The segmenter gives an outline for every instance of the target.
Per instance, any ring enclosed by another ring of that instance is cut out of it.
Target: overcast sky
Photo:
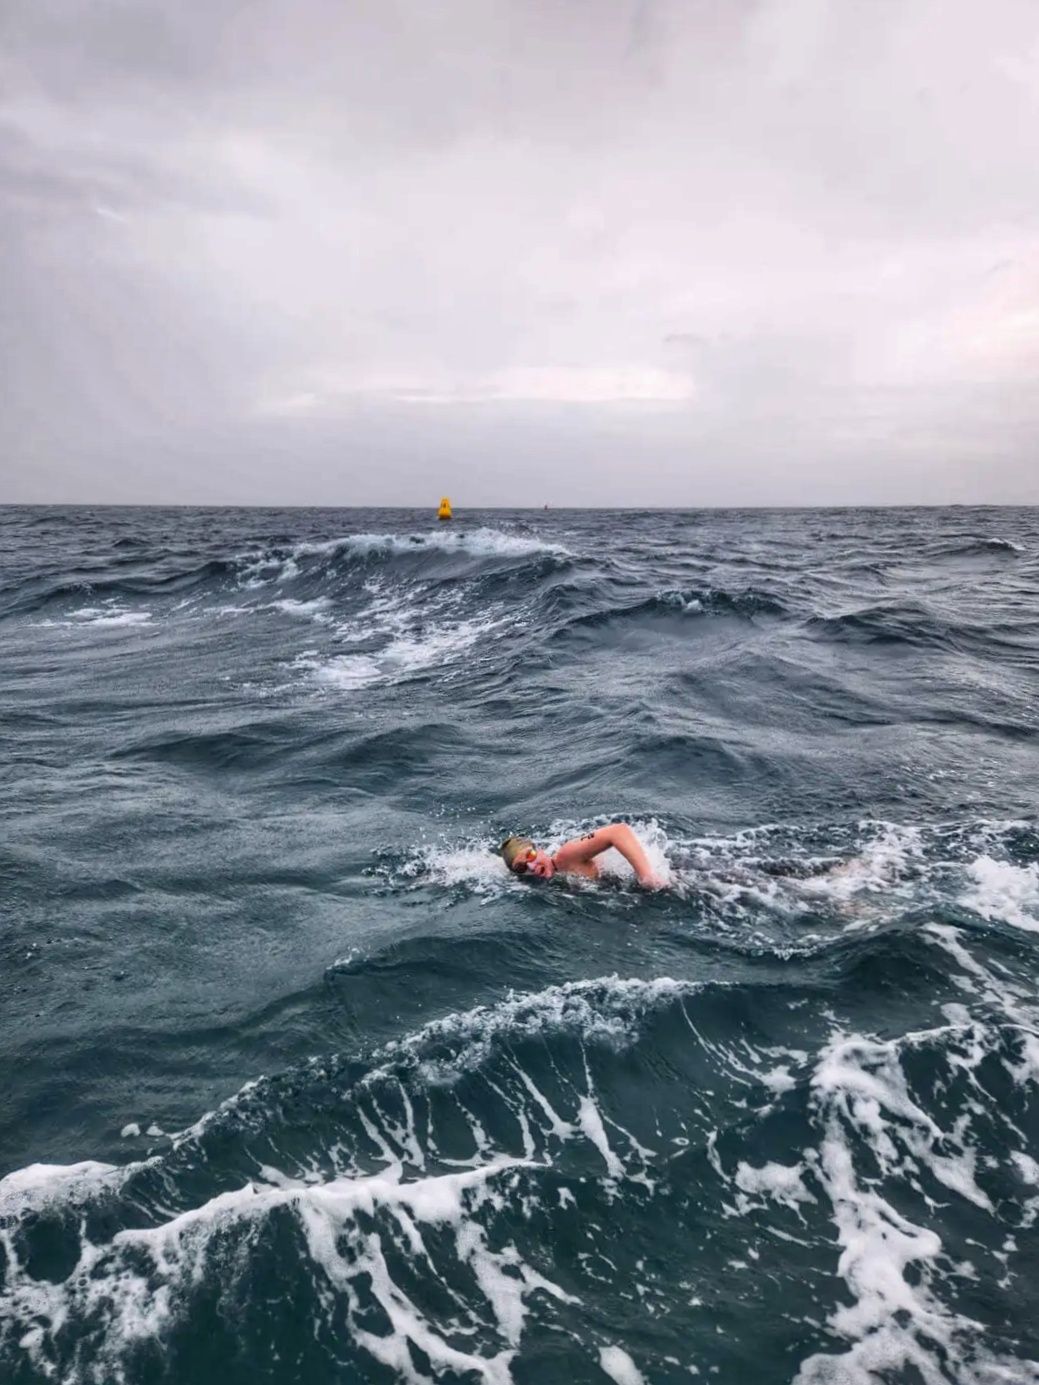
[[[432,504],[446,491],[459,504],[665,504],[1039,501],[1039,2],[1030,0],[244,0],[4,0],[0,12],[0,501]]]

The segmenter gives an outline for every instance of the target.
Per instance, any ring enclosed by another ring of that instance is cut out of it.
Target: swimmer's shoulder
[[[584,861],[577,860],[575,861],[567,861],[563,864],[557,864],[557,872],[561,874],[579,876],[592,879],[599,879],[602,873],[596,861],[592,860]]]

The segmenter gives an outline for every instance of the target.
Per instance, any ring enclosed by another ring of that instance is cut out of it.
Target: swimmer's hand
[[[638,883],[642,888],[653,891],[658,891],[668,888],[670,881],[667,879],[653,873],[638,875]]]

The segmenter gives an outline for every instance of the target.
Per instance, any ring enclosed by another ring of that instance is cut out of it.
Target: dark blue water
[[[449,528],[413,511],[20,509],[0,511],[0,911],[0,1380],[181,1385],[425,1381],[529,1385],[689,1381],[833,1384],[1039,1381],[1039,1002],[1039,511],[957,510],[461,514]],[[649,896],[620,869],[599,883],[510,879],[489,847],[513,830],[549,844],[618,816],[633,822],[672,888]]]

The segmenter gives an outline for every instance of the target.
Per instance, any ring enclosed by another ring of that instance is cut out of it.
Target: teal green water
[[[0,806],[5,826],[0,846],[0,1380],[137,1385],[426,1381],[529,1385],[711,1380],[809,1385],[985,1385],[1038,1379],[1039,961],[1039,511],[945,510],[461,514],[447,527],[412,511],[0,510]],[[511,879],[490,847],[512,830],[549,844],[614,817],[633,822],[672,887],[650,896],[620,866],[599,884]]]

